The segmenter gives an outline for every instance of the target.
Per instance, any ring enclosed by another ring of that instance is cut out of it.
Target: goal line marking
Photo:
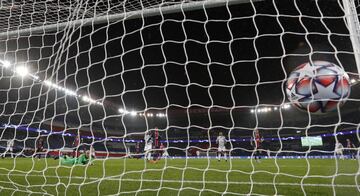
[[[184,183],[205,184],[203,183],[210,184],[224,184],[245,185],[252,185],[250,184],[259,185],[274,185],[274,183],[270,182],[250,182],[220,181],[209,181],[203,182],[205,181],[189,180],[182,181],[178,180],[169,180],[143,179],[122,178],[121,181],[126,182],[155,182],[160,183],[158,182],[169,183]],[[282,186],[309,186],[330,187],[352,188],[357,188],[357,185],[337,184],[331,185],[333,184],[324,184],[302,183],[304,184],[298,183],[293,183],[277,182],[279,183],[275,183],[275,185]],[[36,175],[30,174],[32,175],[20,174],[10,174],[10,176],[29,177],[55,178],[62,179],[60,178],[71,179],[79,179],[83,180],[84,178],[88,180],[95,180],[102,179],[102,178],[89,177],[73,176],[50,176]],[[120,180],[120,176],[108,176],[104,178],[106,180]],[[8,174],[0,174],[0,176],[8,176]]]

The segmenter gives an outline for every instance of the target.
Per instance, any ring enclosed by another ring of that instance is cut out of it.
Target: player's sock
[[[147,160],[149,160],[150,162],[151,158],[151,153],[149,151],[147,155]]]
[[[227,160],[227,155],[228,154],[224,153],[224,158],[226,162]]]

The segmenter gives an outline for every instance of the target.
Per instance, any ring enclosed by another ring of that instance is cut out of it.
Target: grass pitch
[[[117,159],[97,160],[93,161],[93,165],[67,167],[59,165],[59,161],[51,159],[40,159],[22,158],[8,159],[0,159],[0,195],[83,195],[87,196],[94,195],[180,195],[188,196],[195,195],[240,195],[244,194],[255,195],[334,195],[360,195],[359,187],[355,184],[359,183],[359,160],[309,159],[263,159],[261,163],[257,163],[253,160],[243,159],[233,159],[227,162],[223,161],[219,162],[214,159],[174,159],[162,160],[155,164],[146,163],[143,159]]]

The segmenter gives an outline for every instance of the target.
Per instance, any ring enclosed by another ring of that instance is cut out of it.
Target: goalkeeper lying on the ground
[[[60,158],[60,163],[63,165],[73,165],[80,164],[84,165],[88,163],[89,161],[89,151],[86,151],[86,152],[82,154],[78,157],[72,158],[66,155],[61,157]]]

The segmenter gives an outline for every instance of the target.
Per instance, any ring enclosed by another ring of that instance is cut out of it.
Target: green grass
[[[352,160],[310,159],[308,164],[305,159],[267,159],[258,164],[254,160],[242,159],[234,159],[228,162],[204,159],[176,159],[162,160],[155,164],[146,163],[140,159],[120,159],[96,160],[93,165],[68,167],[60,166],[58,160],[44,159],[18,158],[14,159],[0,159],[0,195],[87,195],[130,195],[179,195],[187,196],[196,195],[220,195],[224,193],[231,195],[247,194],[252,195],[258,194],[271,195],[326,195],[352,195],[360,195],[360,193],[356,187],[356,182],[360,180],[356,175],[359,169],[359,161]]]

